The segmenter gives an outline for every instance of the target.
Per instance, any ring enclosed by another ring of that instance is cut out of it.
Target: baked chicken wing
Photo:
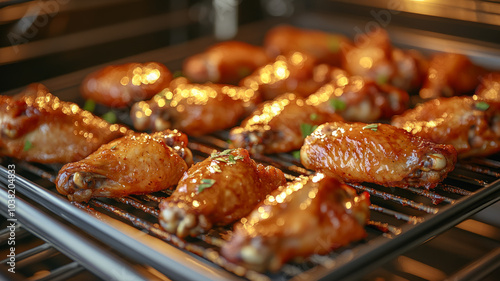
[[[243,147],[250,151],[251,154],[267,154],[285,152],[299,149],[302,146],[305,136],[312,132],[313,129],[322,123],[334,121],[342,121],[341,117],[334,113],[320,111],[317,107],[307,104],[304,99],[298,97],[294,94],[285,94],[273,100],[261,104],[257,110],[243,121],[241,125],[232,129],[229,136],[231,143],[234,147]]]
[[[341,54],[341,50],[344,45],[351,44],[350,40],[343,35],[308,29],[299,28],[288,25],[280,25],[269,30],[266,34],[264,41],[264,48],[270,57],[275,57],[279,55],[283,55],[297,51],[307,54],[315,58],[320,63],[326,63],[331,65],[340,66]]]
[[[342,68],[352,75],[356,75],[371,79],[375,81],[379,84],[389,84],[408,91],[417,88],[421,85],[424,73],[426,70],[426,61],[420,53],[414,50],[403,50],[392,47],[389,36],[385,30],[381,29],[377,29],[368,33],[359,35],[356,39],[354,45],[345,45],[342,54]]]
[[[453,169],[457,159],[456,151],[451,145],[437,144],[412,134],[402,129],[385,124],[374,124],[333,122],[321,125],[309,136],[305,140],[300,152],[301,161],[305,168],[316,170],[332,176],[336,176],[345,182],[369,182],[387,186],[401,187],[414,186],[420,186],[433,189]]]
[[[429,68],[422,87],[419,93],[420,97],[424,99],[443,97],[448,97],[472,93],[478,85],[480,81],[480,77],[487,72],[483,68],[476,65],[465,55],[452,53],[440,53],[434,55],[429,62]]]
[[[103,144],[123,136],[129,131],[126,127],[115,124],[111,124],[87,111],[81,109],[77,104],[63,101],[49,93],[47,89],[41,84],[32,84],[23,92],[15,96],[0,96],[0,155],[12,157],[28,161],[43,163],[66,163],[80,160],[96,150]]]
[[[150,129],[155,131],[159,131],[167,129],[178,129],[187,134],[193,136],[197,136],[232,127],[249,112],[253,110],[260,97],[258,93],[248,88],[217,84],[178,84],[177,88],[169,89],[165,89],[148,101],[142,101],[135,104],[131,110],[131,116],[134,126],[137,130],[145,130]]]
[[[82,96],[86,99],[91,99],[98,103],[103,104],[109,107],[125,107],[130,105],[137,101],[149,99],[156,94],[168,86],[172,79],[172,75],[168,68],[162,64],[157,62],[150,62],[146,63],[130,63],[118,65],[110,65],[89,74],[82,83],[80,89]]]
[[[436,143],[448,144],[454,146],[458,153],[459,158],[464,158],[472,156],[486,156],[494,153],[500,151],[500,101],[488,100],[482,100],[477,97],[461,96],[460,97],[442,98],[431,100],[420,105],[413,109],[393,118],[392,125],[404,129],[413,134],[430,140]]]
[[[475,93],[479,98],[487,100],[500,101],[500,72],[492,72],[494,73],[489,73],[480,78],[480,85],[476,89]]]
[[[286,262],[295,258],[305,258],[313,254],[325,254],[335,249],[366,237],[364,226],[369,218],[369,198],[367,193],[357,196],[354,189],[324,174],[319,173],[309,177],[302,177],[281,187],[274,191],[260,204],[256,207],[248,217],[242,219],[236,226],[230,241],[222,247],[222,255],[234,262],[240,262],[248,267],[261,271],[269,270],[276,271]]]
[[[95,197],[120,197],[132,194],[143,194],[162,190],[175,186],[192,161],[192,155],[187,146],[187,136],[177,131],[168,131],[158,132],[151,135],[145,133],[130,135],[113,141],[100,147],[97,151],[80,161],[67,164],[61,169],[56,180],[56,186],[58,191],[73,201],[86,201]]]
[[[310,56],[299,52],[295,52],[289,54],[277,56],[275,61],[261,67],[251,74],[240,81],[240,85],[260,92],[264,100],[270,100],[275,98],[280,95],[291,92],[303,97],[310,95],[317,90],[320,86],[329,81],[324,81],[325,77],[323,67],[319,73],[317,70],[317,61]]]
[[[255,163],[249,156],[248,152],[243,149],[235,149],[212,154],[209,158],[192,166],[179,182],[177,188],[171,196],[163,200],[160,204],[160,225],[167,231],[180,237],[193,236],[206,232],[214,226],[227,225],[248,214],[270,192],[286,182],[284,175],[280,170],[274,167]]]
[[[191,81],[197,83],[202,83],[209,82],[227,84],[237,84],[242,78],[247,76],[253,72],[259,67],[268,63],[270,59],[266,54],[263,48],[239,41],[225,41],[212,46],[205,51],[187,58],[184,62],[182,72]]]
[[[395,115],[403,113],[408,107],[409,101],[409,97],[408,93],[400,89],[387,84],[378,84],[372,80],[364,78],[360,76],[352,76],[340,73],[332,80],[323,86],[316,92],[307,98],[306,104],[316,107],[322,111],[336,113],[342,116],[345,120],[350,121],[372,122],[383,119],[388,119]]]

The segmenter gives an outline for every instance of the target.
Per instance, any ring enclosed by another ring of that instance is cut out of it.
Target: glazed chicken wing
[[[356,75],[371,79],[375,81],[379,84],[389,84],[407,91],[418,88],[422,82],[424,73],[427,69],[427,64],[425,59],[417,50],[403,50],[392,47],[389,36],[385,30],[381,29],[377,29],[374,31],[360,36],[354,45],[347,45],[343,48],[342,67],[352,75]]]
[[[270,100],[275,98],[280,95],[291,92],[303,97],[310,95],[318,89],[322,85],[329,81],[323,81],[325,78],[323,67],[319,73],[317,70],[317,61],[310,56],[299,52],[296,52],[285,55],[277,56],[275,61],[259,68],[253,73],[240,81],[240,85],[260,92],[264,100]]]
[[[202,83],[209,82],[227,84],[236,84],[244,77],[252,73],[259,67],[268,63],[270,59],[266,54],[263,48],[238,41],[225,41],[212,46],[205,51],[187,58],[184,62],[182,72],[188,79],[196,83]]]
[[[286,182],[284,175],[280,170],[274,167],[255,163],[249,156],[248,152],[243,149],[235,149],[212,154],[209,158],[192,166],[180,181],[174,193],[160,203],[160,215],[159,220],[162,227],[167,231],[180,237],[193,236],[206,232],[214,226],[227,225],[246,215],[270,192]]]
[[[407,92],[387,84],[383,85],[379,85],[372,80],[363,78],[360,76],[351,76],[346,74],[339,73],[333,80],[323,86],[316,92],[307,98],[306,104],[316,107],[322,111],[336,113],[342,116],[345,120],[350,121],[372,122],[383,119],[388,119],[394,115],[403,113],[408,108],[409,100],[409,96]]]
[[[457,151],[459,158],[463,158],[473,156],[486,156],[494,153],[500,151],[500,101],[488,100],[482,100],[476,97],[460,96],[461,97],[443,98],[432,100],[420,105],[413,109],[393,118],[392,124],[397,127],[402,128],[409,132],[437,143],[453,145]]]
[[[261,104],[259,108],[242,122],[241,126],[233,128],[230,132],[229,138],[234,147],[242,147],[248,149],[251,154],[265,154],[285,152],[299,149],[302,145],[305,136],[311,132],[314,128],[323,123],[333,121],[341,121],[342,119],[339,115],[318,110],[318,108],[307,104],[304,99],[299,98],[293,94],[285,94],[273,100]]]
[[[297,51],[303,53],[307,54],[313,57],[320,63],[324,63],[337,66],[340,66],[341,54],[341,50],[344,45],[350,45],[351,43],[349,39],[343,35],[308,29],[297,28],[289,25],[282,25],[271,29],[267,32],[264,41],[264,47],[269,57],[274,57]]]
[[[115,124],[111,124],[87,111],[80,109],[77,104],[62,101],[48,92],[42,84],[32,84],[23,92],[15,96],[0,96],[0,155],[12,157],[28,161],[43,163],[66,163],[80,160],[93,152],[103,144],[125,135],[128,131],[126,127]]]
[[[164,90],[148,101],[142,101],[135,104],[131,110],[131,117],[135,128],[139,130],[144,130],[151,129],[155,131],[159,131],[167,129],[178,129],[192,136],[198,136],[235,126],[234,125],[246,114],[252,110],[260,99],[259,94],[251,89],[219,84],[184,84],[180,83],[176,88]]]
[[[149,62],[147,63],[130,63],[118,65],[111,65],[98,70],[88,75],[82,83],[80,89],[82,96],[86,99],[91,99],[98,103],[103,104],[109,107],[125,107],[130,105],[137,101],[149,99],[156,94],[168,86],[172,79],[172,75],[168,68],[162,64],[157,62]]]
[[[480,78],[480,85],[476,89],[475,93],[479,98],[487,100],[500,101],[500,72],[492,72],[494,73],[489,73]]]
[[[269,270],[276,271],[286,262],[295,258],[305,258],[313,254],[324,254],[355,241],[363,239],[366,235],[364,224],[369,220],[369,198],[367,193],[357,196],[355,190],[324,174],[319,173],[309,177],[302,177],[274,191],[245,218],[236,227],[230,241],[222,247],[222,254],[228,259],[234,262],[241,262],[248,267],[261,271]]]
[[[437,144],[409,133],[404,130],[385,124],[374,124],[333,122],[321,125],[309,136],[305,140],[300,152],[301,162],[306,168],[316,170],[332,176],[336,176],[345,182],[369,182],[387,186],[401,187],[414,186],[422,186],[428,188],[434,188],[453,169],[457,159],[456,152],[452,145]]]
[[[479,77],[485,73],[485,69],[476,65],[466,56],[461,54],[447,53],[440,53],[434,55],[429,62],[429,68],[422,87],[419,94],[421,98],[425,99],[443,97],[448,97],[465,94],[473,92],[480,82]]]
[[[59,193],[68,196],[69,200],[76,201],[86,201],[95,197],[120,197],[132,194],[143,194],[162,190],[175,186],[188,167],[188,164],[192,164],[192,155],[187,146],[187,136],[177,131],[168,131],[158,132],[151,135],[145,133],[130,135],[113,141],[100,147],[97,151],[80,161],[67,164],[61,169],[56,180],[56,186]]]

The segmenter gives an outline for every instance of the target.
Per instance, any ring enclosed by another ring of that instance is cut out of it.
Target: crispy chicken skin
[[[100,147],[97,151],[80,161],[67,164],[61,169],[56,180],[56,186],[59,193],[67,196],[70,201],[87,201],[92,198],[99,197],[121,197],[131,194],[143,194],[163,190],[175,186],[192,161],[192,155],[187,146],[187,136],[177,131],[168,131],[158,132],[150,135],[145,133],[129,135],[113,141]]]
[[[301,161],[304,167],[338,177],[345,182],[369,182],[387,186],[401,187],[414,186],[420,186],[428,188],[432,188],[445,178],[448,173],[453,170],[457,159],[456,151],[451,145],[437,144],[387,124],[374,124],[333,122],[321,125],[309,136],[305,140],[300,152]]]
[[[408,93],[400,89],[387,84],[380,85],[370,79],[363,78],[360,76],[351,76],[341,72],[338,72],[334,79],[320,88],[319,90],[307,98],[306,104],[316,107],[322,111],[336,113],[342,116],[346,121],[359,121],[368,123],[383,119],[388,119],[395,115],[403,113],[408,107],[409,101],[409,97]]]
[[[485,74],[485,69],[476,65],[465,55],[452,53],[438,53],[431,57],[429,64],[429,68],[422,87],[419,93],[420,97],[424,99],[443,97],[448,97],[472,93],[478,85],[480,76]]]
[[[284,175],[280,170],[272,166],[266,166],[256,163],[249,157],[249,153],[243,149],[234,149],[212,154],[209,158],[192,166],[180,181],[174,193],[160,203],[160,214],[159,218],[160,224],[165,230],[180,237],[193,236],[206,232],[214,226],[226,225],[238,220],[249,213],[270,192],[286,182]]]
[[[404,129],[409,132],[437,143],[453,145],[457,151],[459,158],[464,158],[472,156],[486,156],[500,151],[500,101],[488,100],[482,100],[477,97],[461,96],[460,97],[442,98],[431,100],[420,105],[413,109],[393,118],[392,125]]]
[[[353,45],[345,45],[342,54],[342,68],[352,75],[356,75],[371,79],[375,81],[379,84],[388,84],[406,90],[416,89],[421,85],[424,73],[427,69],[426,59],[417,50],[403,50],[392,47],[389,36],[385,30],[381,29],[377,29],[373,31],[359,36]]]
[[[209,82],[227,84],[236,84],[244,77],[252,73],[259,67],[266,64],[271,60],[266,54],[262,47],[252,45],[244,42],[236,41],[224,41],[210,47],[203,52],[189,57],[184,61],[182,71],[185,76],[194,83],[202,83]]]
[[[287,93],[292,92],[300,96],[305,97],[313,93],[328,81],[324,81],[327,77],[324,72],[325,66],[318,71],[317,66],[317,61],[312,57],[303,53],[297,52],[287,54],[276,57],[275,61],[265,65],[259,68],[254,72],[240,81],[240,86],[246,87],[260,92],[264,100],[270,100],[275,98],[280,95]]]
[[[301,177],[274,191],[245,218],[236,225],[231,240],[222,247],[222,254],[230,261],[243,263],[247,267],[262,271],[277,271],[286,262],[295,258],[305,258],[314,254],[326,254],[332,250],[367,237],[364,227],[369,218],[369,197],[367,193],[357,196],[355,190],[333,178],[320,173],[307,177]]]
[[[487,100],[500,101],[500,72],[493,72],[485,75],[480,79],[480,85],[476,89],[475,95],[481,98]]]
[[[266,34],[263,45],[269,57],[275,57],[279,55],[284,55],[288,53],[298,51],[309,55],[315,58],[320,63],[326,63],[331,65],[340,66],[341,52],[342,47],[347,44],[351,44],[350,40],[346,37],[340,34],[337,34],[314,30],[298,28],[288,25],[280,25],[269,30]]]
[[[157,62],[148,62],[146,63],[129,63],[118,65],[110,65],[89,74],[85,78],[81,85],[80,89],[82,96],[86,99],[91,99],[98,103],[117,108],[126,107],[138,101],[149,99],[156,94],[168,86],[172,79],[172,75],[168,68],[162,64]]]
[[[135,104],[131,110],[131,116],[134,126],[137,130],[145,130],[150,129],[154,131],[159,131],[167,129],[178,129],[191,136],[198,136],[235,126],[239,120],[254,109],[256,104],[260,101],[260,97],[258,93],[250,89],[241,87],[219,84],[187,84],[179,83],[176,88],[169,89],[165,89],[148,101],[142,101]]]
[[[96,150],[103,144],[123,136],[129,131],[126,127],[115,124],[111,124],[87,111],[80,109],[77,104],[62,101],[48,92],[47,88],[40,84],[31,84],[25,91],[15,96],[0,96],[0,155],[12,157],[32,162],[47,163],[66,163],[80,160]]]
[[[317,107],[307,104],[304,99],[298,97],[294,94],[285,94],[273,100],[261,104],[257,110],[243,121],[241,126],[233,128],[230,132],[229,138],[233,146],[246,148],[252,154],[266,154],[286,152],[299,149],[303,143],[305,133],[316,126],[326,122],[337,121],[343,120],[338,114],[320,111]]]

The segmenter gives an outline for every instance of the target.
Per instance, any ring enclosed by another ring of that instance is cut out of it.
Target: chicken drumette
[[[86,201],[95,197],[120,197],[132,194],[143,194],[166,189],[175,186],[192,161],[192,155],[187,146],[187,136],[175,130],[171,131],[167,130],[149,135],[145,133],[129,135],[113,141],[100,147],[97,151],[80,161],[67,164],[61,169],[56,180],[56,186],[58,191],[73,201]]]
[[[167,129],[178,129],[191,136],[197,136],[232,127],[246,114],[251,111],[260,100],[259,94],[251,89],[240,87],[218,84],[201,84],[178,83],[176,87],[171,89],[165,89],[150,100],[136,103],[131,110],[131,117],[135,128],[139,130],[145,130],[150,129],[154,131],[159,131]]]
[[[416,135],[430,140],[436,143],[449,144],[454,146],[458,153],[459,158],[463,158],[473,156],[486,156],[494,153],[500,151],[500,101],[482,99],[475,96],[471,97],[467,96],[459,96],[461,97],[442,98],[431,100],[405,112],[404,114],[394,117],[392,121],[392,125],[401,128]]]
[[[81,109],[77,104],[62,101],[48,92],[42,84],[32,84],[23,92],[15,96],[0,96],[0,155],[12,157],[28,161],[43,163],[66,163],[80,160],[96,150],[102,145],[112,140],[123,136],[129,131],[126,127],[115,124],[111,124],[87,111]]]
[[[387,186],[405,187],[410,186],[422,186],[428,188],[432,188],[445,178],[448,173],[453,170],[457,159],[456,151],[451,145],[437,144],[412,134],[402,129],[385,124],[347,123],[337,122],[322,124],[309,136],[305,140],[300,152],[301,162],[307,168],[316,170],[337,177],[346,182],[370,182]]]
[[[222,254],[228,259],[234,262],[240,262],[248,267],[262,271],[268,270],[277,271],[286,262],[295,258],[305,258],[313,254],[325,254],[335,249],[364,238],[366,234],[364,227],[369,218],[369,196],[365,193],[358,197],[354,189],[324,174],[319,173],[309,177],[302,177],[281,187],[274,191],[245,218],[236,225],[231,240],[222,247]]]
[[[159,220],[162,227],[167,231],[180,237],[193,236],[206,232],[214,226],[228,225],[246,215],[270,192],[286,182],[284,175],[280,170],[274,167],[255,163],[249,156],[248,152],[243,149],[235,149],[212,154],[209,158],[192,166],[180,181],[174,193],[160,203],[160,215]]]

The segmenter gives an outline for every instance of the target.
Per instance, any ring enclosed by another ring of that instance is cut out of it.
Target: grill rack
[[[500,200],[500,169],[499,154],[488,158],[480,158],[461,161],[443,182],[431,191],[415,188],[391,188],[370,184],[350,184],[360,192],[365,191],[371,195],[371,219],[366,228],[368,235],[367,239],[334,251],[327,255],[314,255],[304,262],[287,264],[277,273],[259,273],[229,262],[219,255],[218,249],[231,234],[230,228],[217,228],[205,235],[183,240],[162,230],[158,223],[158,203],[172,192],[165,191],[144,195],[135,195],[122,198],[93,199],[86,203],[69,202],[58,194],[53,183],[59,167],[47,166],[2,158],[3,165],[0,169],[1,181],[7,185],[7,164],[15,163],[20,175],[16,180],[19,192],[40,204],[130,258],[153,267],[169,277],[196,280],[201,278],[235,280],[241,277],[252,280],[318,280],[324,278],[354,278],[403,252],[448,229],[480,210]],[[193,152],[195,162],[205,159],[214,150],[227,149],[227,130],[212,135],[190,139],[188,146]],[[268,156],[253,156],[254,161],[279,167],[290,181],[300,175],[308,175],[313,172],[303,168],[298,160],[288,153]],[[143,241],[155,240],[154,245],[158,243],[155,237],[164,243],[169,253],[155,252],[154,248]],[[139,235],[130,232],[127,225],[143,234],[140,238],[130,237]],[[208,264],[211,270],[203,269]]]

